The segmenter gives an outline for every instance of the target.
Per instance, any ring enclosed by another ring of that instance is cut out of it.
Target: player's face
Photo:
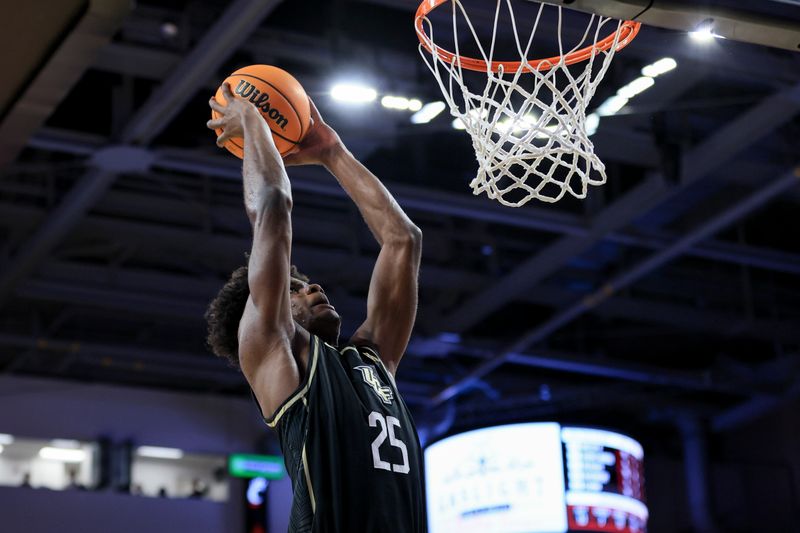
[[[317,284],[310,284],[295,278],[290,279],[290,293],[292,313],[294,320],[308,331],[331,343],[337,344],[341,320],[335,309],[330,303],[321,286]]]

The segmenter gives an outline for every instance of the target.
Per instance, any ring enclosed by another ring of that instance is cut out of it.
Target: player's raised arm
[[[381,182],[346,149],[335,132],[325,124],[312,101],[312,116],[314,123],[298,153],[286,157],[286,164],[323,164],[333,174],[356,205],[381,248],[370,282],[366,320],[351,338],[355,343],[363,342],[375,345],[385,365],[393,374],[406,349],[415,320],[417,304],[417,284],[421,253],[422,235]]]
[[[244,137],[243,179],[245,208],[253,229],[253,240],[247,275],[250,294],[239,327],[239,363],[257,397],[265,415],[269,415],[298,386],[300,373],[291,348],[297,348],[295,338],[296,330],[291,311],[290,294],[290,255],[292,235],[291,219],[292,197],[290,183],[268,126],[253,105],[233,95],[229,85],[224,83],[222,91],[228,105],[224,106],[212,98],[209,105],[222,116],[208,123],[209,129],[220,128],[224,130],[216,141],[221,147],[229,138]]]

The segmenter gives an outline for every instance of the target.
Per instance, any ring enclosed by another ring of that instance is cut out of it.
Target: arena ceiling
[[[476,166],[469,138],[442,115],[428,124],[410,124],[408,113],[373,106],[345,107],[329,98],[333,81],[357,78],[375,85],[381,94],[401,94],[427,101],[439,99],[438,88],[419,56],[412,24],[415,2],[403,0],[223,1],[93,1],[51,2],[63,24],[45,28],[41,8],[20,11],[5,21],[6,50],[19,42],[0,100],[0,372],[224,394],[247,395],[244,379],[205,349],[203,313],[207,304],[250,247],[250,228],[242,209],[239,161],[217,148],[206,126],[208,97],[228,72],[252,63],[275,64],[294,73],[354,153],[384,181],[425,235],[417,327],[398,375],[400,390],[426,428],[464,427],[525,419],[554,418],[623,424],[640,431],[684,415],[700,417],[717,430],[734,427],[800,393],[800,240],[796,218],[800,202],[800,53],[725,40],[701,47],[682,32],[649,27],[616,59],[597,95],[597,104],[636,76],[643,66],[670,55],[679,66],[615,116],[604,118],[593,140],[609,171],[609,184],[593,190],[587,200],[506,208],[468,191]],[[293,261],[323,286],[344,319],[345,336],[363,320],[366,291],[377,248],[354,207],[330,176],[315,167],[289,171],[295,192]],[[800,24],[800,5],[788,0],[758,3],[758,14]]]

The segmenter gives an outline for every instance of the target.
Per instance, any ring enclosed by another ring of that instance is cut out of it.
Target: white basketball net
[[[528,40],[521,41],[510,0],[497,0],[491,44],[487,51],[480,42],[472,23],[460,0],[451,0],[455,58],[449,63],[438,56],[431,21],[422,19],[434,53],[420,45],[421,55],[436,78],[453,116],[459,119],[471,137],[479,166],[478,173],[470,185],[475,195],[483,193],[507,206],[518,207],[533,199],[549,202],[559,201],[567,192],[578,198],[585,198],[589,185],[602,185],[606,182],[605,166],[595,154],[593,145],[587,133],[586,110],[616,51],[622,22],[593,15],[581,39],[573,48],[565,50],[562,40],[562,11],[560,6],[548,6],[558,10],[558,46],[560,58],[547,69],[531,67],[529,53],[546,5],[541,3]],[[487,84],[474,92],[466,86],[464,74],[468,73],[459,60],[459,18],[465,21],[486,65]],[[490,66],[493,60],[501,6],[507,4],[521,66],[513,72],[504,72],[502,66],[494,72]],[[611,33],[614,23],[617,27],[614,44],[606,51],[594,49],[587,60],[569,67],[563,57],[593,43]]]

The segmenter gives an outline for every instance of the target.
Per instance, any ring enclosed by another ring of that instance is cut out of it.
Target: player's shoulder
[[[395,369],[389,368],[383,360],[380,355],[378,347],[373,343],[367,340],[353,337],[342,349],[350,348],[356,350],[362,360],[373,365],[378,368],[382,369],[386,374],[390,380],[394,385],[395,379]]]
[[[379,357],[379,347],[370,339],[360,335],[356,332],[346,343],[342,345],[342,349],[349,347],[355,348],[360,353],[366,352],[375,357]]]

